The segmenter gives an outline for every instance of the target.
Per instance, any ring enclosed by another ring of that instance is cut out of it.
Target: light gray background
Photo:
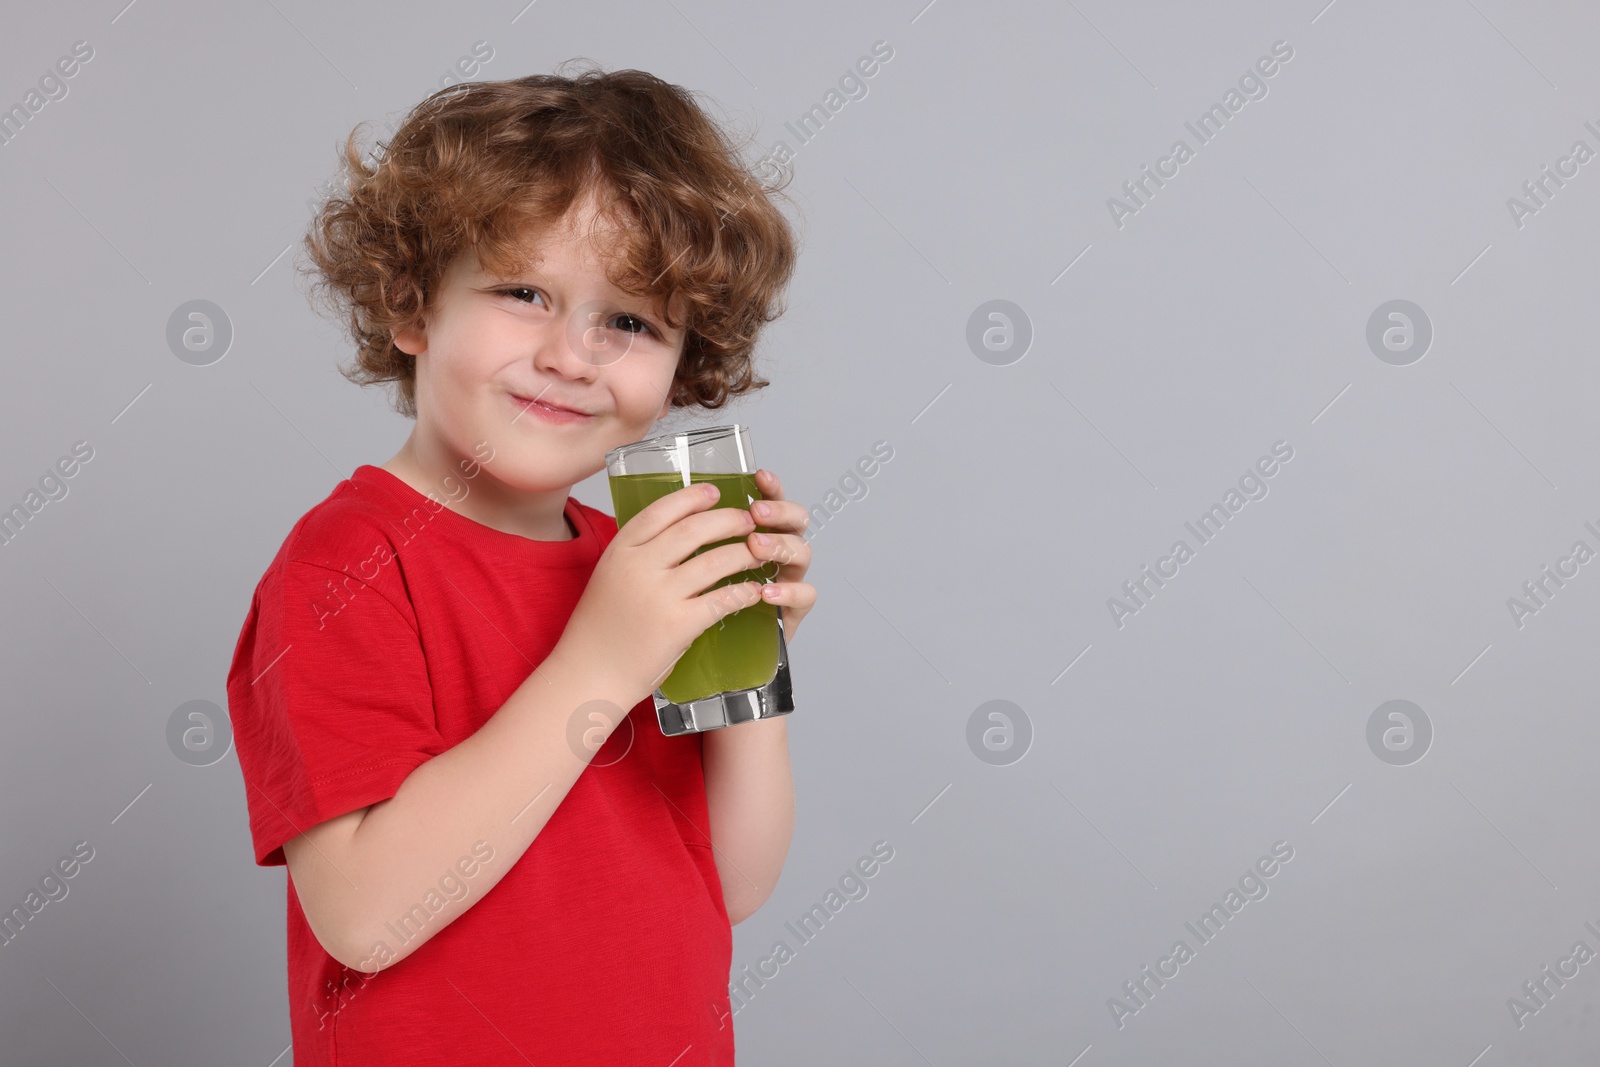
[[[1594,292],[1600,161],[1589,164],[1519,229],[1506,202],[1600,123],[1596,10],[1579,2],[999,3],[744,5],[717,2],[205,5],[116,1],[13,11],[0,42],[0,104],[16,101],[80,38],[96,55],[0,154],[5,346],[0,504],[9,508],[80,438],[96,456],[0,555],[0,658],[7,712],[0,754],[0,901],[9,909],[79,839],[97,855],[0,957],[6,1063],[287,1065],[283,870],[253,866],[237,759],[190,767],[167,748],[167,718],[186,700],[225,702],[224,674],[256,581],[293,523],[359,464],[388,459],[411,425],[335,372],[349,347],[293,284],[294,251],[339,142],[358,121],[394,122],[482,39],[495,51],[481,79],[548,71],[572,55],[645,70],[704,93],[758,132],[752,162],[881,38],[895,55],[796,157],[792,192],[804,247],[787,314],[761,342],[770,390],[697,424],[751,423],[759,461],[814,505],[881,439],[895,454],[812,540],[819,603],[792,650],[798,706],[790,725],[800,811],[780,887],[735,934],[734,967],[754,966],[878,839],[896,856],[735,1018],[741,1062],[753,1064],[1576,1064],[1600,1050],[1600,961],[1587,965],[1519,1030],[1506,1001],[1600,923],[1594,658],[1600,563],[1590,563],[1519,629],[1506,601],[1600,522]],[[1106,604],[1281,439],[1295,454],[1230,524],[1119,630]],[[1159,957],[1279,839],[1295,857],[1121,1029],[1106,1002]],[[226,358],[202,368],[179,361],[164,339],[169,314],[194,298],[217,302],[236,331]],[[1417,302],[1436,332],[1427,355],[1405,367],[1380,361],[1365,341],[1368,316],[1392,298]],[[1368,748],[1367,719],[1388,699],[1415,701],[1435,729],[1425,759],[1394,767]],[[996,367],[967,347],[968,317],[992,298],[1019,304],[1035,332],[1024,359]],[[991,699],[1020,706],[1034,734],[1024,760],[995,767],[968,747],[968,719]],[[1208,146],[1184,130],[1280,39],[1295,55]],[[1106,201],[1182,137],[1197,154],[1121,229]],[[575,495],[610,509],[598,477]]]

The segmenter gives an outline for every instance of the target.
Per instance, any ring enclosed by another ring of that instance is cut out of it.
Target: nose
[[[612,302],[602,299],[584,301],[574,307],[565,320],[565,339],[569,351],[594,371],[617,364],[627,357],[640,335],[636,333],[611,327],[612,320],[624,313]]]
[[[537,368],[564,378],[594,381],[606,359],[603,353],[606,331],[587,323],[583,308],[576,308],[568,316],[553,318],[536,344],[534,363]]]

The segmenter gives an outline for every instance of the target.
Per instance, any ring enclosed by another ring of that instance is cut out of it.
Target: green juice
[[[677,705],[718,693],[764,686],[775,677],[778,665],[778,606],[763,601],[728,615],[697,637],[659,686],[661,694]],[[609,480],[619,529],[653,501],[685,486],[681,474],[670,472],[612,475]],[[754,501],[763,499],[752,473],[690,473],[690,483],[712,482],[721,492],[713,508],[747,508]],[[770,561],[759,568],[735,573],[702,591],[776,576],[777,564]],[[712,548],[745,541],[748,535],[714,542],[697,549],[695,556]],[[756,530],[769,533],[769,528],[757,525]]]

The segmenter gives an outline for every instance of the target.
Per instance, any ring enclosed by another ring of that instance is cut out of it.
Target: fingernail
[[[757,502],[752,505],[751,510],[754,515],[759,518],[766,518],[770,517],[770,506],[764,502]]]
[[[763,547],[770,546],[772,542],[770,537],[764,534],[757,533],[753,535],[755,543]]]

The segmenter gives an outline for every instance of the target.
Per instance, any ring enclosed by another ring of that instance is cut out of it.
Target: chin
[[[598,469],[604,469],[603,459],[597,468],[576,462],[575,457],[565,462],[553,461],[549,457],[529,456],[514,456],[503,450],[496,458],[493,472],[496,478],[509,489],[526,493],[542,493],[555,492],[569,489]]]

